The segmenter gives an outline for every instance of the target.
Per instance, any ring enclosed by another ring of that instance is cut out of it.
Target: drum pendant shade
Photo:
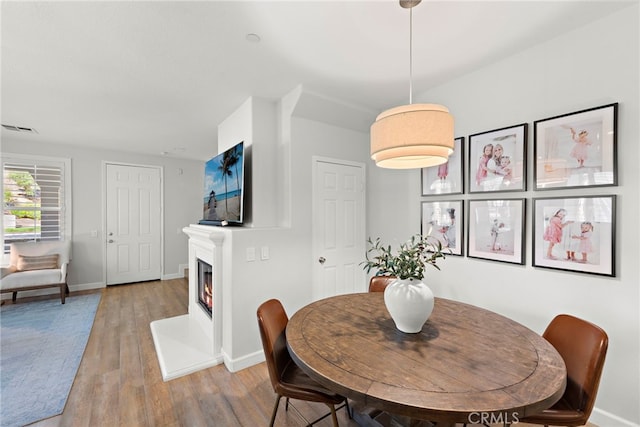
[[[448,161],[448,156],[453,153],[454,141],[454,120],[446,107],[435,104],[410,104],[386,110],[377,117],[370,130],[371,144],[371,156],[378,167],[397,169],[421,168],[439,165]]]

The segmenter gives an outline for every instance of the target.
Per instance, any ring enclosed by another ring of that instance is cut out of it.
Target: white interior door
[[[106,284],[110,285],[160,279],[161,275],[161,181],[159,168],[111,164],[106,164]]]
[[[361,164],[337,160],[314,158],[313,219],[312,223],[314,267],[313,276],[313,300],[346,293],[361,292],[366,291],[366,276],[360,264],[364,260],[366,239],[365,208],[365,166]]]

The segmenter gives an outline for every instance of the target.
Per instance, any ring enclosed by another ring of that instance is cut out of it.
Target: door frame
[[[319,163],[331,163],[342,166],[357,167],[362,169],[363,173],[362,191],[363,197],[362,223],[364,228],[364,239],[363,243],[366,250],[367,213],[366,215],[367,203],[367,171],[366,164],[362,162],[334,158],[321,156],[312,156],[312,183],[311,200],[312,209],[311,232],[311,242],[312,268],[311,272],[312,276],[312,283],[311,296],[314,301],[318,293],[318,284],[319,278],[316,269],[316,242],[316,231],[315,226],[318,222],[318,209],[316,197],[317,179],[317,171]]]
[[[160,230],[160,280],[162,280],[164,275],[164,211],[164,167],[162,166],[110,161],[102,161],[102,234],[97,237],[103,239],[102,242],[102,284],[107,288],[107,238],[106,234],[107,226],[107,165],[119,166],[140,167],[158,170],[160,179],[159,185],[160,197],[160,222],[159,226]]]

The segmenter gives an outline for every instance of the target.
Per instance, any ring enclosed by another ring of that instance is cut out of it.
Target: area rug
[[[57,299],[3,305],[0,310],[0,426],[5,427],[23,426],[62,413],[86,346],[101,294],[90,294],[67,297],[64,305]]]

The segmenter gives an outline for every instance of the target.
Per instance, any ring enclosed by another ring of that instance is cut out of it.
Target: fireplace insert
[[[213,298],[213,269],[211,265],[199,259],[198,260],[198,303],[210,317],[212,316]]]

